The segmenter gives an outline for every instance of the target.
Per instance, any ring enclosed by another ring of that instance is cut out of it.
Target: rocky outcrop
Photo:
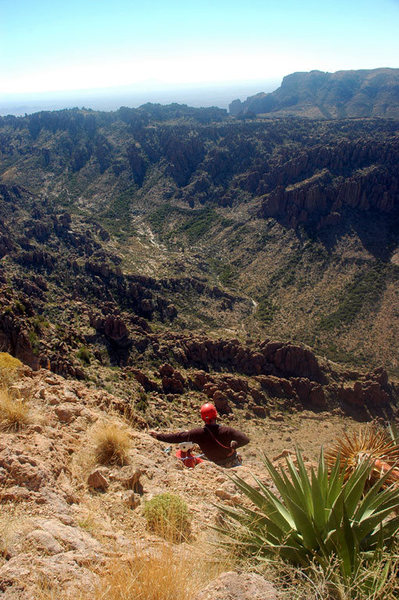
[[[289,376],[306,377],[315,381],[323,382],[325,378],[319,365],[316,357],[309,349],[289,343],[275,342],[263,342],[255,349],[243,345],[237,340],[212,339],[203,337],[185,338],[181,337],[173,340],[173,344],[169,342],[171,346],[179,345],[179,351],[175,355],[177,360],[181,362],[186,366],[195,366],[208,369],[211,367],[217,370],[223,367],[228,367],[231,372],[236,371],[249,375],[272,374],[280,376]]]
[[[351,387],[344,386],[339,389],[339,399],[343,402],[354,407],[367,407],[373,409],[381,408],[390,404],[390,395],[387,390],[384,389],[378,381],[367,380],[362,382],[358,381]]]
[[[119,316],[109,315],[103,318],[91,316],[91,325],[99,332],[105,335],[107,339],[119,347],[123,348],[128,347],[131,343],[129,339],[129,334],[127,326]]]
[[[19,449],[13,449],[0,445],[0,468],[5,470],[7,476],[5,479],[9,485],[23,486],[29,490],[38,491],[44,486],[48,485],[51,479],[50,473],[44,464],[32,457],[28,455]]]
[[[127,374],[132,374],[138,383],[143,387],[146,392],[155,391],[160,391],[160,387],[157,382],[149,378],[145,373],[138,369],[131,367],[126,367],[124,371]]]
[[[185,388],[185,380],[181,373],[168,364],[163,364],[160,368],[159,372],[162,380],[162,387],[164,392],[174,394],[180,394],[184,392]]]
[[[29,336],[29,331],[24,320],[16,316],[11,312],[0,312],[0,351],[7,352],[20,359],[20,360],[34,369],[39,368],[40,360],[34,351]]]
[[[195,596],[195,600],[233,600],[278,600],[279,594],[273,585],[258,574],[252,573],[237,573],[232,571],[224,573],[210,583],[205,589]]]
[[[364,173],[355,173],[348,178],[335,177],[326,169],[306,180],[286,188],[278,187],[263,199],[259,215],[264,218],[272,217],[282,220],[292,227],[311,222],[316,224],[320,228],[339,224],[343,218],[343,212],[347,209],[355,209],[361,211],[376,211],[387,214],[395,212],[399,209],[399,179],[384,167],[380,166],[375,166]]]

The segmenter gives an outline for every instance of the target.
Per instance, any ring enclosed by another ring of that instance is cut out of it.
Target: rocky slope
[[[7,598],[18,600],[37,598],[77,598],[84,592],[93,598],[93,590],[108,569],[146,555],[157,556],[162,540],[147,530],[143,512],[144,503],[156,494],[170,492],[180,495],[188,504],[192,520],[190,541],[174,548],[172,553],[183,561],[188,552],[203,563],[206,544],[215,536],[208,527],[218,521],[218,510],[213,503],[222,502],[232,505],[242,501],[224,469],[206,462],[193,470],[184,468],[176,458],[146,433],[146,422],[136,411],[126,411],[128,403],[122,399],[83,383],[65,379],[44,369],[35,372],[26,367],[11,383],[10,389],[29,404],[29,420],[16,431],[3,430],[0,445],[0,590]],[[265,376],[261,382],[270,403],[270,418],[253,417],[248,421],[241,401],[233,412],[224,416],[224,421],[245,430],[252,440],[251,444],[243,449],[244,466],[239,469],[240,476],[251,481],[252,472],[266,481],[260,455],[264,450],[277,463],[298,444],[302,447],[307,465],[311,465],[321,443],[330,444],[335,437],[355,427],[355,423],[337,414],[304,411],[281,414],[277,396],[287,395],[289,380]],[[129,435],[130,448],[124,465],[98,465],[95,459],[96,430],[111,422]],[[191,427],[198,420],[198,409],[205,396],[202,392],[186,391],[179,402],[158,402],[157,407],[167,420],[164,426],[174,429]],[[220,387],[224,379],[214,380],[212,385]],[[198,589],[206,587],[207,580],[203,579]],[[201,374],[193,374],[199,384]],[[369,376],[381,380],[381,374]],[[292,409],[297,402],[291,398]],[[2,368],[0,376],[7,374]],[[387,389],[385,379],[381,384]]]
[[[294,73],[284,77],[280,88],[271,93],[260,93],[248,98],[243,102],[235,99],[229,106],[230,113],[234,116],[240,115],[263,114],[278,116],[294,115],[320,119],[334,119],[368,117],[399,118],[399,69],[380,68],[371,70],[362,70],[340,71],[333,73],[315,71]]]

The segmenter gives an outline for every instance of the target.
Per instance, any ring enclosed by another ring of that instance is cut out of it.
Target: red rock
[[[81,414],[82,408],[81,406],[72,406],[69,404],[62,404],[55,407],[54,411],[58,418],[61,423],[69,423],[75,418]]]
[[[151,380],[147,375],[138,369],[132,368],[125,369],[127,373],[132,373],[136,380],[141,384],[145,391],[149,392],[150,391],[159,391],[159,386],[156,381]]]
[[[205,385],[203,389],[204,393],[210,398],[212,398],[214,394],[218,389],[218,388],[215,383],[210,382],[206,384]]]
[[[309,398],[311,405],[318,408],[322,408],[326,407],[326,400],[325,396],[324,391],[321,385],[316,384],[312,387]]]
[[[3,468],[8,473],[7,478],[8,483],[27,488],[29,490],[37,491],[45,485],[50,482],[52,478],[50,473],[43,464],[34,458],[17,449],[5,448],[0,452],[0,468]]]
[[[109,484],[105,476],[107,472],[100,468],[93,471],[89,476],[87,482],[90,488],[97,489],[104,491],[108,488]]]
[[[324,377],[317,360],[314,354],[309,350],[305,348],[291,344],[284,344],[280,342],[270,342],[264,347],[263,352],[264,357],[276,367],[283,375],[295,377],[305,377],[320,382],[324,382]]]
[[[182,381],[174,376],[170,377],[162,377],[162,386],[165,393],[180,394],[184,393],[184,385]]]
[[[17,486],[12,486],[12,487],[1,490],[0,495],[0,502],[15,502],[27,501],[32,500],[33,496],[31,495],[36,493],[23,487]]]
[[[133,509],[137,508],[140,504],[141,500],[139,495],[133,491],[124,491],[122,495],[122,499],[124,504],[126,504],[129,508]]]
[[[139,494],[143,494],[143,486],[140,480],[141,476],[145,473],[145,470],[129,466],[126,466],[120,469],[118,474],[115,478],[126,488],[135,492]]]
[[[191,379],[192,386],[196,389],[201,391],[209,380],[209,376],[203,371],[197,371],[192,374]]]
[[[352,388],[344,387],[340,388],[338,394],[340,400],[350,405],[357,406],[364,406],[366,405],[375,408],[388,405],[390,401],[390,396],[381,386],[381,384],[376,381],[362,381],[364,382],[357,381]]]
[[[308,378],[292,378],[291,381],[301,403],[305,404],[309,402],[312,385]]]
[[[256,379],[261,383],[262,388],[266,390],[270,395],[277,397],[290,397],[288,398],[296,397],[296,394],[294,390],[290,381],[283,378],[278,377],[271,375],[266,376],[260,376]]]
[[[163,364],[160,368],[159,370],[161,377],[167,377],[169,378],[173,376],[174,375],[175,369],[169,364]]]
[[[366,375],[366,380],[372,380],[378,382],[383,388],[387,386],[388,384],[388,374],[384,368],[383,367],[379,367],[370,372]]]
[[[220,414],[228,414],[232,412],[228,399],[222,391],[218,390],[216,390],[212,398],[214,404],[217,410]]]
[[[250,394],[255,402],[255,403],[260,404],[265,404],[267,400],[265,395],[260,391],[257,389],[251,389],[250,392]]]

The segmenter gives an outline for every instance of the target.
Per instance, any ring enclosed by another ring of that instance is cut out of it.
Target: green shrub
[[[268,297],[264,296],[259,299],[258,307],[255,314],[257,319],[266,324],[270,324],[273,320],[275,313],[278,312],[278,308]]]
[[[145,413],[147,410],[149,406],[149,402],[147,392],[143,391],[139,393],[139,397],[137,401],[135,403],[135,408],[139,411],[143,413]]]
[[[162,233],[165,223],[165,222],[172,212],[175,212],[175,209],[169,203],[165,203],[157,208],[157,209],[150,214],[148,219],[151,226],[154,232],[158,233]]]
[[[177,230],[177,233],[184,233],[187,237],[190,243],[196,242],[210,230],[210,228],[220,220],[218,214],[212,209],[205,208],[194,212],[190,218]]]
[[[26,312],[26,308],[24,304],[19,300],[16,300],[15,303],[15,310],[20,313],[23,314],[27,313]]]
[[[319,325],[319,329],[328,331],[336,329],[343,325],[352,323],[359,315],[364,306],[370,305],[374,306],[379,304],[381,298],[385,290],[389,273],[385,267],[378,264],[367,272],[357,275],[351,283],[347,286],[342,295],[337,309],[333,312],[321,318]]]
[[[297,450],[297,467],[291,459],[287,458],[287,471],[278,472],[265,456],[264,461],[272,480],[278,491],[278,496],[256,478],[257,487],[252,486],[239,477],[234,478],[236,486],[255,504],[253,509],[242,506],[238,508],[220,507],[227,519],[226,525],[218,528],[219,532],[236,541],[239,552],[244,556],[251,556],[257,560],[278,556],[286,562],[305,568],[315,561],[327,574],[333,559],[338,563],[339,577],[349,591],[365,560],[371,566],[377,564],[383,553],[390,547],[399,528],[399,517],[392,513],[399,508],[399,489],[383,488],[386,475],[378,481],[365,493],[365,484],[369,477],[373,465],[366,461],[359,463],[346,482],[340,470],[340,457],[329,472],[321,450],[318,468],[307,473],[300,452]],[[381,572],[386,564],[379,564]],[[369,584],[365,578],[364,587]]]
[[[187,505],[179,496],[169,493],[165,493],[156,496],[146,503],[144,507],[144,513],[147,523],[148,529],[169,541],[176,543],[186,540],[190,537],[190,517]]]
[[[40,340],[38,335],[35,330],[31,330],[28,334],[28,338],[31,345],[32,349],[35,353],[38,353],[40,349]]]
[[[91,359],[91,355],[89,349],[85,347],[81,347],[78,351],[77,354],[77,358],[87,365],[90,365]]]

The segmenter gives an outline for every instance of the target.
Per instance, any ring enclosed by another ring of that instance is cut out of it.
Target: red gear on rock
[[[215,407],[212,403],[207,403],[201,406],[201,416],[202,420],[206,423],[208,423],[218,417],[218,415],[217,411]]]
[[[190,450],[186,452],[179,449],[180,450],[177,450],[175,455],[178,458],[182,461],[184,466],[189,468],[193,468],[198,464],[203,462],[204,461],[200,458],[191,454],[191,450]]]

